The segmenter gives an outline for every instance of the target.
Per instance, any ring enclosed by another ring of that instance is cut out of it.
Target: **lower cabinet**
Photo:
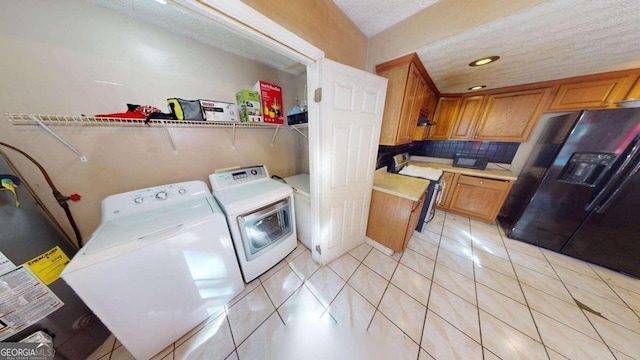
[[[436,195],[438,196],[435,201],[435,205],[437,208],[446,209],[448,208],[452,192],[451,189],[453,183],[454,185],[455,176],[456,174],[449,172],[444,171],[443,176],[445,185],[444,189],[441,194]]]
[[[397,252],[403,252],[405,249],[412,234],[418,223],[421,210],[425,200],[426,194],[425,192],[418,201],[413,201],[408,199],[383,192],[373,189],[366,235],[384,246]]]
[[[439,208],[480,220],[488,222],[493,222],[504,202],[513,182],[506,180],[498,180],[445,172],[445,191],[441,197],[441,201],[437,203]]]

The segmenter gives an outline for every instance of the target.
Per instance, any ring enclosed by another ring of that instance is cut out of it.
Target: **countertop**
[[[484,170],[455,167],[448,164],[420,162],[421,161],[410,160],[409,165],[428,167],[439,169],[449,172],[455,173],[459,173],[465,175],[481,177],[492,179],[513,181],[517,180],[517,176],[507,170],[487,169]]]
[[[413,201],[419,201],[421,197],[425,192],[430,183],[429,180],[394,174],[386,172],[386,166],[376,171],[374,179],[373,189]]]

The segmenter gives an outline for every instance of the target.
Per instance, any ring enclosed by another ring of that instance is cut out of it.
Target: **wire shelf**
[[[255,128],[272,129],[282,126],[279,124],[238,122],[227,122],[205,121],[152,119],[146,121],[143,119],[119,118],[102,118],[79,116],[51,115],[5,113],[9,122],[18,125],[38,125],[36,119],[47,125],[65,125],[82,126],[86,125],[101,126],[121,126],[142,127],[163,126],[171,127],[220,128],[233,128],[237,127],[246,128]]]
[[[175,154],[177,154],[177,149],[170,132],[167,128],[230,128],[233,130],[232,141],[232,147],[235,151],[236,130],[240,128],[269,129],[275,130],[270,144],[273,148],[278,131],[282,125],[280,124],[239,122],[227,122],[205,121],[153,119],[147,120],[142,119],[120,118],[103,118],[80,116],[50,115],[27,114],[11,113],[5,113],[9,122],[18,125],[36,125],[41,127],[79,157],[81,161],[85,162],[89,161],[81,152],[48,127],[48,125],[91,126],[145,127],[154,127],[164,129],[168,141]]]

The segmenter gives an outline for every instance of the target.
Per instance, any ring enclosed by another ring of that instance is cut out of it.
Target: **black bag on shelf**
[[[199,100],[188,100],[177,98],[169,98],[167,100],[170,110],[173,115],[174,119],[179,120],[193,120],[204,121],[205,119],[203,115],[201,106]]]

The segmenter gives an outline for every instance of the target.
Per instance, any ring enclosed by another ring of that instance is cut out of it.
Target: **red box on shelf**
[[[253,90],[259,92],[261,99],[263,119],[263,123],[284,124],[284,111],[282,106],[283,102],[282,97],[282,89],[280,86],[260,80],[254,85]]]

